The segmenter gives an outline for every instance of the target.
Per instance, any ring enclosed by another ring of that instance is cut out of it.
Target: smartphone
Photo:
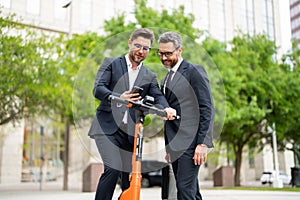
[[[139,95],[141,95],[143,91],[143,88],[137,86],[133,86],[132,91],[131,89],[131,93],[139,93]]]

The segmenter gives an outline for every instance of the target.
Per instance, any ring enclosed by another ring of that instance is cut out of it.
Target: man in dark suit
[[[165,96],[170,106],[176,110],[178,115],[181,116],[180,120],[169,121],[165,121],[164,132],[166,148],[167,153],[166,158],[168,162],[172,162],[172,165],[176,181],[177,193],[178,200],[202,200],[199,188],[198,179],[198,174],[200,166],[206,162],[208,149],[213,147],[212,138],[214,115],[214,107],[208,77],[203,67],[192,64],[183,59],[181,55],[182,51],[182,39],[176,32],[165,32],[159,38],[158,43],[158,54],[163,65],[168,68],[169,73],[162,81],[162,85],[161,89]]]
[[[124,56],[116,58],[106,58],[99,69],[95,81],[93,92],[94,96],[101,101],[96,113],[94,120],[88,134],[91,138],[95,139],[96,144],[104,164],[104,172],[100,178],[96,192],[95,200],[108,200],[112,199],[116,184],[120,175],[122,175],[122,190],[129,188],[129,173],[131,170],[131,159],[133,148],[133,141],[135,122],[135,112],[133,108],[127,108],[126,105],[122,105],[114,102],[110,102],[109,96],[114,95],[127,100],[136,101],[141,99],[148,95],[154,97],[155,105],[165,109],[168,115],[165,119],[172,119],[176,112],[174,109],[170,108],[165,98],[161,92],[158,86],[156,75],[145,67],[142,62],[147,57],[154,39],[154,33],[148,29],[142,28],[134,31],[128,41],[129,53]],[[143,88],[142,94],[130,92],[134,85]]]

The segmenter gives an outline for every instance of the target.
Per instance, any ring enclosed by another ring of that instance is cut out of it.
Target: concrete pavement
[[[24,183],[17,185],[6,185],[0,184],[0,200],[93,200],[95,193],[93,192],[82,192],[77,188],[72,188],[68,191],[62,191],[60,185],[53,183],[45,183],[43,186],[44,190],[40,191],[40,185],[37,183]],[[228,190],[209,188],[203,188],[202,191],[203,199],[206,200],[300,200],[300,192],[280,192],[270,191],[232,190]],[[141,188],[141,200],[161,200],[161,191],[160,187],[155,187],[151,188]],[[116,188],[115,193],[113,200],[117,200],[117,198],[121,192],[119,188]]]
[[[204,189],[202,191],[203,199],[206,200],[300,200],[300,193],[296,192],[282,192],[260,191],[251,191],[229,190],[210,190]],[[85,193],[73,191],[64,192],[62,191],[0,191],[0,200],[94,200],[94,193]],[[141,189],[141,200],[160,200],[160,188],[156,187],[155,188]],[[116,194],[112,200],[117,200]]]

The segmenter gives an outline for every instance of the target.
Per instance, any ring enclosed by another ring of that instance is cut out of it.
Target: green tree
[[[273,108],[273,112],[268,115],[268,121],[275,124],[278,141],[278,145],[281,150],[286,149],[293,151],[296,157],[298,162],[294,163],[299,165],[300,157],[300,126],[298,120],[300,117],[300,101],[299,97],[300,91],[300,68],[299,70],[300,62],[300,50],[296,40],[293,40],[292,48],[290,52],[283,56],[282,60],[282,64],[280,65],[282,73],[280,77],[278,77],[282,83],[280,91],[281,97],[282,95],[281,101],[275,104],[272,104]],[[290,143],[293,146],[289,146]]]
[[[76,123],[74,124],[79,125],[84,122],[88,119],[92,119],[92,117],[95,113],[95,106],[97,106],[99,102],[94,99],[92,92],[94,84],[94,80],[98,69],[102,62],[106,51],[105,42],[104,42],[106,38],[93,33],[87,33],[83,35],[74,35],[69,43],[70,44],[66,51],[71,51],[78,60],[78,62],[71,65],[74,68],[73,71],[74,72],[70,84],[73,88],[72,89],[73,93],[70,99],[72,101],[70,105],[72,110],[71,114],[72,114]],[[70,61],[69,65],[74,62],[74,58],[67,59]]]
[[[260,142],[264,132],[264,126],[263,122],[266,118],[267,114],[271,111],[271,103],[275,104],[280,100],[279,79],[280,69],[274,57],[276,54],[276,46],[274,42],[270,40],[264,35],[257,35],[251,36],[247,34],[243,34],[234,38],[230,44],[232,49],[226,54],[222,53],[223,59],[219,59],[221,70],[226,92],[226,117],[223,131],[221,135],[221,141],[225,142],[232,148],[235,155],[234,161],[235,169],[235,185],[240,187],[240,172],[242,161],[242,153],[246,146],[254,147]]]
[[[33,114],[41,111],[48,106],[47,101],[52,88],[49,88],[48,82],[54,79],[55,74],[55,70],[53,70],[53,62],[50,54],[46,53],[51,46],[47,41],[48,38],[41,32],[21,25],[15,15],[11,14],[4,17],[1,14],[0,21],[1,42],[0,45],[1,52],[0,53],[0,78],[1,86],[0,95],[0,126],[9,122],[14,123],[23,118],[24,108],[28,114]]]

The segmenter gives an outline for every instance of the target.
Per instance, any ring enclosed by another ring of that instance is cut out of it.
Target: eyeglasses
[[[133,44],[136,50],[140,50],[141,48],[145,51],[147,51],[151,50],[151,48],[147,46],[143,46],[140,44]]]
[[[161,52],[158,50],[157,52],[159,56],[164,56],[168,57],[172,56],[175,51],[178,50],[178,46],[176,49],[171,52]]]

